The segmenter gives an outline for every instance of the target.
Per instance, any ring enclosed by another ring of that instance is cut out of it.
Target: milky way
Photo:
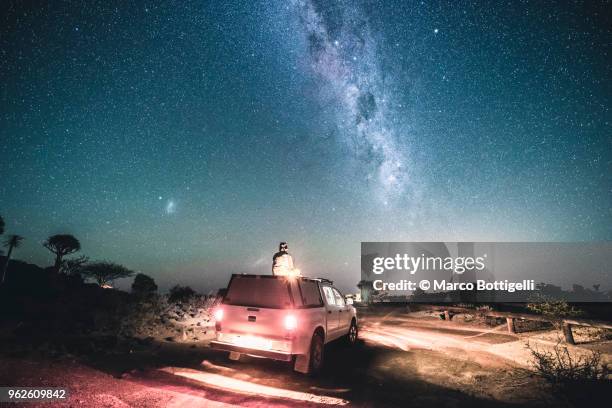
[[[299,268],[307,274],[322,274],[352,292],[360,275],[360,241],[559,241],[612,240],[612,149],[610,143],[610,21],[609,4],[564,2],[542,6],[540,2],[380,0],[148,1],[144,4],[113,0],[27,2],[15,0],[6,2],[0,19],[0,214],[6,222],[6,233],[26,237],[15,257],[42,266],[53,265],[52,255],[41,244],[50,234],[69,233],[80,239],[83,254],[94,260],[109,260],[153,276],[163,290],[178,284],[212,291],[224,286],[233,272],[269,273],[271,257],[281,241],[288,241]]]
[[[389,106],[393,101],[393,95],[389,91],[391,84],[385,82],[378,59],[376,42],[367,21],[359,11],[349,3],[337,8],[334,16],[325,15],[315,1],[298,1],[293,4],[297,8],[306,40],[310,67],[324,82],[321,88],[321,97],[327,101],[336,102],[336,123],[340,137],[354,148],[356,156],[366,164],[370,170],[368,177],[373,179],[381,194],[380,198],[386,205],[392,199],[401,196],[410,188],[414,192],[414,182],[411,178],[409,158],[406,147],[401,145],[395,124],[389,119],[390,111]]]

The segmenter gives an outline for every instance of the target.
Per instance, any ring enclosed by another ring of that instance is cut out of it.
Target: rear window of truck
[[[270,277],[250,276],[234,276],[231,281],[224,299],[223,303],[231,305],[253,307],[278,309],[289,308],[292,306],[289,290],[288,280]]]
[[[304,304],[305,307],[314,307],[323,306],[323,304],[320,293],[319,288],[317,283],[313,281],[303,280],[299,281],[300,289]]]

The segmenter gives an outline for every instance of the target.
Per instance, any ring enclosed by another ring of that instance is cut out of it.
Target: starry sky
[[[279,240],[288,241],[298,267],[307,275],[332,277],[341,289],[354,291],[360,272],[360,241],[587,241],[612,240],[611,33],[610,4],[593,2],[484,1],[480,2],[394,1],[184,1],[180,2],[74,1],[26,2],[11,0],[2,2],[0,28],[0,211],[10,232],[27,238],[14,257],[42,265],[51,264],[51,254],[39,244],[51,233],[72,233],[82,242],[82,253],[93,259],[107,259],[153,276],[163,290],[178,282],[205,291],[224,286],[232,272],[267,273]]]

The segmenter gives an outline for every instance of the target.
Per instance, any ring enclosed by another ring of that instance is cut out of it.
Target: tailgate
[[[250,307],[227,305],[223,305],[223,312],[222,333],[232,333],[245,334],[269,338],[283,338],[285,334],[284,321],[285,316],[289,313],[289,310],[281,309],[274,309]]]
[[[235,333],[272,338],[283,338],[286,333],[284,322],[285,317],[290,314],[295,305],[294,298],[299,298],[299,294],[292,290],[293,285],[284,277],[265,275],[233,275],[222,303],[223,319],[220,330],[224,333]]]

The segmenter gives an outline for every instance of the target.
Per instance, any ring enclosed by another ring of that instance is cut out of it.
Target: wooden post
[[[572,332],[572,325],[564,321],[563,326],[563,331],[565,338],[566,343],[573,345],[575,345],[575,341]]]
[[[514,322],[514,318],[510,317],[506,317],[508,331],[511,333],[516,333],[516,330]]]

